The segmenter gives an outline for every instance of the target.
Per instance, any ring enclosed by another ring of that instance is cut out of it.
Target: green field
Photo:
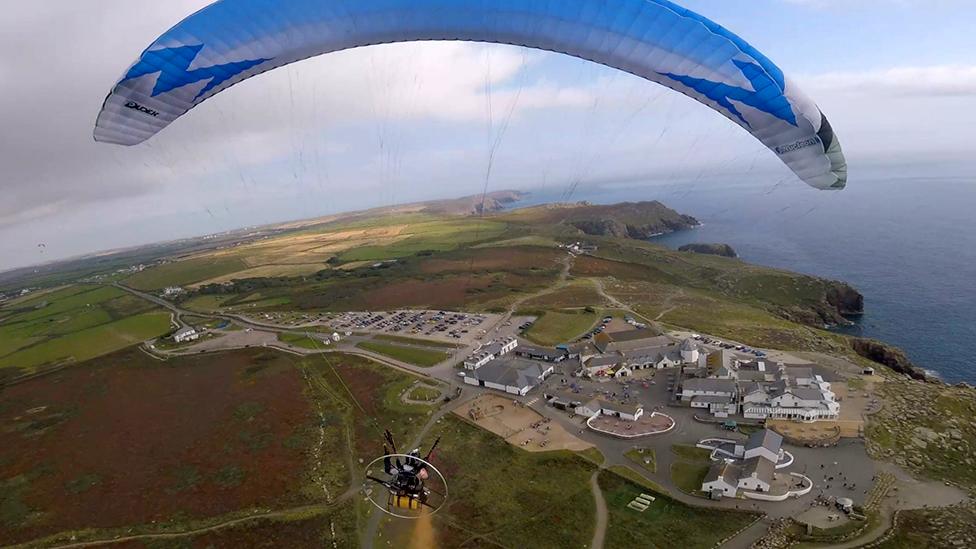
[[[598,314],[581,310],[579,311],[565,312],[548,311],[543,314],[524,335],[528,339],[540,345],[553,345],[570,342],[574,340],[592,328],[598,320]]]
[[[599,482],[607,503],[609,520],[605,543],[607,549],[642,547],[653,547],[683,549],[710,548],[755,520],[759,515],[751,513],[688,506],[661,494],[652,494],[656,499],[645,511],[639,512],[628,508],[627,504],[640,494],[650,491],[610,471],[600,471]]]
[[[294,346],[310,350],[322,350],[326,347],[325,343],[302,333],[285,332],[277,334],[278,341]]]
[[[12,367],[29,370],[38,366],[55,363],[86,360],[167,333],[170,329],[169,314],[161,311],[152,304],[113,287],[77,285],[6,305],[3,310],[7,315],[0,329],[0,368]]]
[[[692,494],[700,492],[702,483],[711,465],[709,450],[689,445],[675,444],[671,446],[671,452],[680,458],[672,464],[670,470],[671,479],[679,489],[687,493]]]
[[[397,343],[437,348],[453,349],[458,347],[458,345],[452,343],[420,338],[415,338],[393,335],[383,334],[373,335],[373,339]]]
[[[497,544],[507,547],[587,547],[592,537],[595,505],[589,486],[589,477],[596,467],[593,463],[571,452],[530,453],[515,448],[499,437],[473,426],[453,415],[448,415],[427,439],[429,443],[437,435],[443,436],[434,463],[448,474],[452,499],[434,518],[437,545],[441,547],[485,547]]]
[[[433,366],[448,359],[451,356],[445,352],[414,347],[407,347],[396,345],[372,341],[366,341],[356,344],[357,348],[369,351],[403,362],[423,367],[428,367]]]
[[[124,284],[140,290],[155,290],[170,286],[181,286],[204,281],[247,269],[248,265],[241,258],[231,257],[199,257],[165,264],[149,268],[126,279]]]

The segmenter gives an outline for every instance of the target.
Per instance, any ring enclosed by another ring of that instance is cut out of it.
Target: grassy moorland
[[[339,354],[301,358],[270,349],[249,349],[159,361],[132,348],[6,388],[0,407],[0,445],[7,450],[0,462],[0,542],[6,545],[59,534],[58,540],[110,539],[135,533],[185,532],[261,513],[270,515],[227,528],[171,540],[180,543],[192,540],[220,545],[280,540],[285,545],[330,540],[333,527],[339,539],[355,540],[360,511],[355,501],[337,505],[340,495],[361,482],[360,464],[382,454],[382,430],[388,428],[407,441],[415,436],[436,404],[406,405],[400,395],[414,387],[417,378],[359,357]],[[75,441],[90,441],[81,448]]]

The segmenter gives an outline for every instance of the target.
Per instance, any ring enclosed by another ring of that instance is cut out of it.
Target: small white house
[[[740,472],[738,467],[727,461],[722,461],[711,466],[709,471],[703,480],[702,491],[709,494],[714,498],[718,495],[725,497],[736,497],[738,489]]]
[[[339,342],[341,338],[338,332],[333,332],[331,336],[331,339],[335,342]]]
[[[771,489],[775,467],[775,463],[763,457],[754,457],[745,461],[742,466],[741,473],[738,482],[738,489],[760,492],[769,492]]]

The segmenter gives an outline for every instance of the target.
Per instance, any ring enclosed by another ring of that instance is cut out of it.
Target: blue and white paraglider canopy
[[[610,66],[671,88],[701,102],[743,127],[770,149],[804,181],[819,189],[843,189],[847,179],[846,159],[825,115],[773,62],[741,38],[711,20],[666,0],[221,0],[186,18],[154,41],[128,69],[106,99],[93,132],[97,141],[128,145],[141,143],[205,100],[250,77],[313,56],[374,44],[429,40],[455,40],[509,44],[562,53]]]

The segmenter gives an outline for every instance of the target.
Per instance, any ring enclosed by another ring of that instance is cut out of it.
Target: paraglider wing
[[[666,0],[220,0],[183,20],[152,43],[122,76],[105,101],[93,132],[97,141],[128,145],[143,142],[206,99],[251,76],[316,55],[375,44],[425,40],[457,40],[510,44],[557,52],[600,63],[653,81],[692,97],[742,126],[780,157],[803,180],[817,188],[843,189],[847,179],[846,160],[828,122],[817,106],[764,55],[719,24]]]

